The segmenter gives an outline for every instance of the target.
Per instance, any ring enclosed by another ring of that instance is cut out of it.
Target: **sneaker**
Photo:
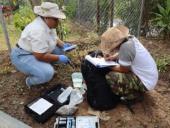
[[[29,80],[28,76],[25,81],[26,81],[26,84],[29,90],[31,87],[31,86],[28,81],[29,81]]]
[[[124,96],[123,96],[120,98],[121,102],[127,104],[127,103],[132,105],[143,101],[144,100],[144,96],[141,92],[141,94],[135,93],[137,94],[132,94]]]

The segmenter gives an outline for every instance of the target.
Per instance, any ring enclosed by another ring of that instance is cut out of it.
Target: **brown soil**
[[[39,86],[28,89],[25,84],[25,75],[15,70],[12,66],[9,58],[6,51],[0,53],[0,91],[1,89],[0,98],[0,110],[1,110],[22,121],[34,128],[52,128],[55,121],[56,116],[54,116],[47,121],[46,123],[42,124],[37,123],[36,121],[32,119],[29,115],[25,113],[24,109],[24,105],[33,99],[41,95],[45,90],[49,89],[58,83],[63,83],[67,85],[72,85],[71,74],[74,70],[70,66],[62,65],[55,67],[57,73],[54,77],[52,81],[44,85]],[[109,115],[111,119],[107,121],[100,121],[101,128],[169,128],[170,126],[170,83],[169,85],[170,79],[170,66],[169,66],[165,73],[160,73],[160,77],[159,81],[155,90],[147,93],[146,92],[144,101],[136,104],[132,106],[135,113],[136,114],[132,114],[124,105],[118,105],[115,109],[108,111]],[[156,40],[151,40],[141,39],[144,44],[155,57],[160,57],[166,55],[170,55],[170,44],[166,44],[162,41]],[[75,58],[73,60],[76,66],[76,71],[80,71],[80,65],[79,56],[83,56],[83,54],[86,54],[89,49],[95,48],[94,45],[89,43],[87,48],[82,46],[87,46],[87,39],[82,41],[76,41],[79,46],[79,53],[74,51],[70,56]],[[75,115],[88,115],[87,111],[89,107],[85,99],[84,102],[79,105],[79,109]]]

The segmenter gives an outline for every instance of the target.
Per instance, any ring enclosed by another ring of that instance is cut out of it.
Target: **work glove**
[[[64,55],[58,55],[59,59],[59,61],[66,64],[67,63],[70,61],[68,57]]]

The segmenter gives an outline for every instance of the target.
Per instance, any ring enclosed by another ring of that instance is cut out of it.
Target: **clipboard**
[[[113,61],[105,61],[105,59],[103,58],[98,58],[89,56],[91,55],[87,55],[86,54],[85,59],[91,63],[95,66],[99,68],[110,67],[111,66],[115,66],[119,64]]]

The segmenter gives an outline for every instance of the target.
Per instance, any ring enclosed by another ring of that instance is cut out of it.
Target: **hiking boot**
[[[134,103],[142,102],[144,100],[144,96],[143,93],[137,93],[135,94],[130,94],[126,96],[122,96],[120,99],[122,103],[127,104],[127,103],[131,105],[136,104]]]

